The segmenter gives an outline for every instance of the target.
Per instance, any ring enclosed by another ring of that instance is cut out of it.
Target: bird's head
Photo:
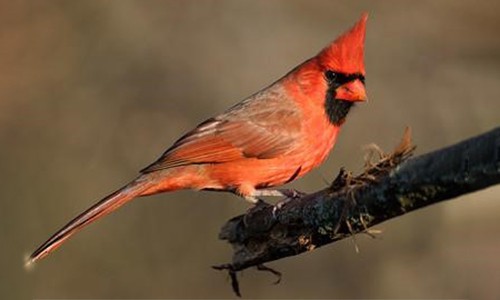
[[[366,23],[368,16],[365,12],[356,24],[351,29],[340,36],[317,55],[317,60],[320,69],[323,73],[323,79],[326,83],[327,89],[326,93],[325,106],[327,114],[331,122],[335,125],[343,123],[347,114],[354,103],[367,100],[365,84],[364,49],[365,31]]]
[[[341,125],[350,109],[355,103],[367,100],[365,85],[364,48],[365,32],[365,28],[368,15],[364,13],[356,24],[349,30],[340,36],[325,48],[317,55],[296,69],[296,78],[303,93],[307,94],[309,99],[313,99],[325,107],[326,113],[331,123],[335,125]]]

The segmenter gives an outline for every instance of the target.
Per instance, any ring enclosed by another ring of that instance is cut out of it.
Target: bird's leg
[[[244,197],[245,199],[246,200],[252,203],[256,206],[259,206],[259,203],[266,204],[268,204],[267,203],[260,199],[257,198],[260,197],[264,197],[268,196],[273,197],[281,197],[285,196],[282,192],[278,190],[273,190],[264,189],[260,190],[254,190],[251,194]],[[273,216],[276,209],[276,205],[273,208]]]
[[[285,196],[289,199],[297,199],[301,198],[306,195],[307,195],[307,193],[294,189],[280,189],[279,191]]]
[[[308,194],[301,191],[299,191],[295,189],[280,189],[279,192],[286,197],[286,198],[282,200],[277,203],[276,204],[273,209],[273,216],[275,216],[276,212],[280,209],[286,204],[293,200],[299,199],[303,197]]]
[[[262,189],[260,190],[255,190],[252,194],[251,196],[254,197],[261,197],[265,196],[276,197],[286,197],[287,195],[285,194],[280,190]]]
[[[249,209],[252,210],[257,209],[261,209],[272,205],[259,198],[259,197],[266,196],[273,196],[272,193],[268,193],[274,191],[267,191],[267,190],[262,193],[261,191],[255,190],[250,193],[245,195],[238,194],[242,197],[247,201],[254,205]]]
[[[243,197],[246,201],[247,201],[255,205],[259,203],[259,201],[262,201],[255,196],[253,195],[248,195]]]
[[[286,189],[274,190],[266,189],[262,189],[260,190],[256,190],[252,193],[252,197],[266,196],[275,197],[285,197],[285,198],[274,205],[273,210],[273,216],[276,216],[276,212],[280,209],[287,203],[295,199],[301,198],[302,197],[307,194],[300,191],[293,189]]]
[[[273,206],[273,212],[272,210],[273,217],[276,217],[277,210],[278,212],[283,206],[293,200],[292,199],[292,198],[287,197],[277,203]]]
[[[302,197],[307,194],[306,193],[299,191],[295,189],[278,189],[274,190],[268,189],[260,189],[262,190],[257,190],[251,194],[254,197],[268,196],[273,197],[285,197],[288,199],[297,199]]]
[[[247,195],[242,197],[247,201],[253,205],[248,209],[247,213],[258,211],[265,208],[273,205],[267,203],[261,199],[258,198],[252,195]]]

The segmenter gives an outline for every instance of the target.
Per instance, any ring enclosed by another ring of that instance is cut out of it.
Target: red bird
[[[284,184],[304,175],[323,162],[334,145],[339,131],[350,109],[355,102],[366,100],[364,61],[363,63],[365,30],[367,14],[363,15],[356,25],[325,48],[318,54],[295,68],[276,82],[233,106],[223,113],[202,123],[179,139],[155,162],[142,170],[138,177],[120,189],[106,197],[79,215],[51,237],[29,257],[28,263],[37,261],[56,249],[67,239],[85,226],[115,210],[136,197],[183,189],[230,191],[243,197],[254,204],[259,196],[283,196],[285,191],[264,189]]]

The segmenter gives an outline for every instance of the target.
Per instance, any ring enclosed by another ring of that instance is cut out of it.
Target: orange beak
[[[336,89],[336,98],[338,99],[356,102],[360,101],[364,101],[368,100],[365,87],[363,83],[358,79],[354,80],[342,85]]]

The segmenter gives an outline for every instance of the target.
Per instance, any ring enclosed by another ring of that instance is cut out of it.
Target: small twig
[[[273,282],[275,285],[280,283],[282,278],[282,273],[273,269],[262,264],[260,264],[256,266],[257,268],[257,270],[262,271],[270,272],[271,273],[277,277],[276,281]]]
[[[214,269],[222,271],[226,270],[227,271],[231,281],[231,284],[233,292],[239,297],[241,297],[241,294],[237,277],[237,272],[236,272],[231,264],[222,264],[224,265],[212,266],[213,270]]]
[[[346,224],[350,233],[351,238],[354,246],[355,248],[355,252],[358,253],[360,252],[357,242],[355,234],[357,233],[353,230],[353,229],[349,220],[345,220]]]

